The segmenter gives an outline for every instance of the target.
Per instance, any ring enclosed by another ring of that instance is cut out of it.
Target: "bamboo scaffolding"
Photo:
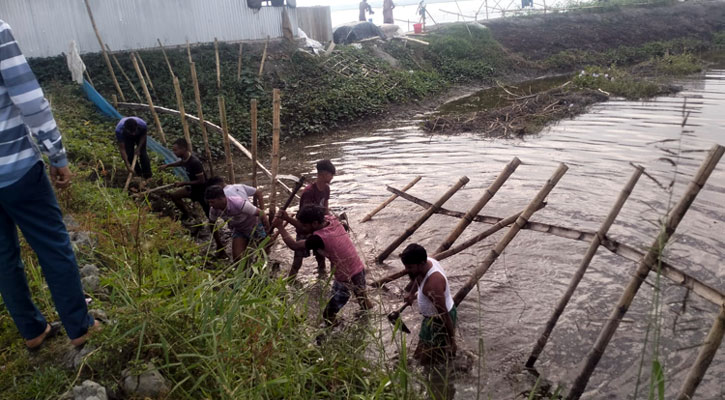
[[[237,70],[237,81],[241,81],[242,67],[242,66],[243,44],[241,43],[240,42],[239,47],[238,61]]]
[[[506,247],[515,237],[521,229],[528,221],[531,216],[539,209],[548,195],[568,169],[562,162],[552,176],[532,200],[526,208],[516,220],[509,230],[493,249],[490,250],[488,255],[476,269],[474,273],[461,289],[457,292],[453,298],[455,305],[459,305],[481,278]]]
[[[159,45],[163,55],[168,68],[171,75],[173,78],[175,75],[173,69],[163,45],[159,38],[157,38],[157,41]]]
[[[651,269],[656,268],[662,251],[692,203],[716,166],[725,151],[725,147],[714,145],[695,176],[686,189],[685,193],[675,207],[671,210],[658,235],[650,247],[647,253],[640,262],[632,278],[611,313],[609,318],[600,333],[593,347],[587,356],[585,364],[575,380],[567,397],[568,400],[575,400],[580,398],[592,374],[620,323],[627,311],[638,290],[648,275]]]
[[[216,67],[216,71],[217,89],[221,91],[221,72],[219,51],[217,38],[215,36],[214,41],[215,57]]]
[[[236,139],[233,136],[229,135],[230,142],[247,158],[252,159],[252,155],[250,151]],[[145,104],[129,103],[119,103],[117,106],[133,110],[145,110],[149,109],[149,105]],[[158,106],[153,106],[154,110],[159,113],[178,116],[180,114],[178,110],[174,110],[169,108]],[[203,121],[208,129],[223,134],[223,131],[221,127],[207,120],[208,121]],[[267,176],[271,178],[271,173],[264,165],[257,161],[256,164],[258,169]],[[291,193],[292,189],[279,179],[277,179],[277,184],[287,193]],[[187,113],[186,117],[196,122],[200,122],[198,117]]]
[[[156,98],[158,99],[158,95],[156,94],[154,86],[140,53],[136,52],[136,56],[139,62],[145,77],[147,83],[151,89],[151,90]]]
[[[661,261],[661,273],[675,283],[691,290],[696,294],[714,304],[719,305],[725,303],[725,294],[675,267],[667,262]],[[530,221],[523,228],[572,240],[583,241],[591,241],[596,233],[582,231],[571,228]],[[632,261],[637,262],[643,257],[644,253],[633,247],[609,238],[605,238],[600,245],[613,253]],[[426,209],[432,207],[431,203],[387,186],[387,190]],[[503,218],[478,214],[473,221],[494,224],[500,222]],[[443,215],[460,218],[465,214],[441,208],[436,212]]]
[[[264,70],[265,61],[266,59],[268,46],[270,38],[269,36],[268,36],[264,47],[262,57],[258,74],[258,77],[261,78]]]
[[[375,215],[383,209],[398,197],[398,195],[394,194],[382,203],[375,209],[365,216],[360,222],[363,223],[369,221]],[[414,186],[417,182],[421,180],[422,176],[418,176],[415,178],[404,187],[400,190],[404,192],[408,190]]]
[[[143,101],[139,93],[136,89],[133,83],[123,68],[115,55],[111,50],[107,43],[106,46],[105,44],[107,50],[111,55],[116,65],[117,66],[134,93],[139,102]]]
[[[218,96],[218,103],[224,143],[225,157],[225,161],[227,169],[228,179],[229,183],[232,184],[236,182],[234,172],[232,156],[230,144],[230,138],[227,121],[226,112],[225,100],[223,96]]]
[[[209,144],[208,135],[204,118],[199,85],[195,62],[190,62],[190,68],[193,86],[194,86],[194,94],[197,107],[198,119],[204,144],[205,153],[209,167],[209,171],[213,177],[214,171],[211,152]]]
[[[279,89],[273,89],[273,141],[271,157],[271,163],[272,181],[270,197],[270,203],[269,207],[270,211],[270,219],[276,214],[276,200],[277,196],[276,179],[279,169],[280,124],[280,112],[281,102]]]
[[[710,330],[699,352],[696,360],[689,372],[680,390],[677,400],[688,400],[692,399],[699,384],[701,382],[715,355],[722,342],[725,330],[725,304],[720,307],[720,312],[716,317]]]
[[[152,99],[137,61],[134,52],[130,55],[134,68],[141,83],[142,89],[146,97],[147,103],[146,108],[148,108],[151,113],[163,144],[167,144],[166,137],[161,124],[160,120],[153,104],[153,100]]]
[[[257,99],[252,99],[250,102],[250,111],[251,133],[251,156],[250,158],[252,162],[252,186],[257,188],[257,167],[258,163],[257,158],[258,136],[257,127]]]
[[[467,227],[473,222],[473,217],[477,215],[503,185],[521,163],[517,157],[514,157],[494,181],[486,190],[483,195],[463,217],[454,229],[438,248],[433,253],[439,253],[450,248]]]
[[[460,189],[469,182],[469,177],[463,176],[430,208],[424,212],[418,220],[406,229],[407,230],[395,240],[376,258],[376,262],[381,263],[425,222],[449,199]]]
[[[173,79],[173,84],[176,96],[177,103],[180,114],[179,114],[182,126],[183,133],[189,147],[188,148],[190,152],[193,152],[192,142],[191,140],[189,127],[186,119],[186,115],[184,103],[183,96],[178,78],[174,76]]]
[[[112,66],[111,62],[109,58],[103,41],[96,24],[90,5],[88,0],[84,0],[85,4],[93,29],[102,52],[103,57],[112,79],[115,88],[121,100],[125,102],[126,100],[123,92],[121,89]]]
[[[525,365],[528,368],[533,368],[537,360],[547,343],[550,335],[572,296],[582,279],[586,271],[602,242],[638,181],[644,170],[642,167],[636,167],[631,177],[621,192],[614,205],[592,240],[589,247],[576,272],[572,277],[564,295],[560,299],[553,312],[546,324],[544,330],[539,337]]]

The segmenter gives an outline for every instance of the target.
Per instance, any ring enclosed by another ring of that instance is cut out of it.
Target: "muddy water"
[[[725,70],[714,70],[681,82],[686,89],[678,95],[641,102],[615,100],[593,106],[589,113],[545,129],[540,135],[522,140],[485,139],[476,135],[431,136],[419,130],[417,120],[390,121],[386,124],[287,144],[283,150],[282,172],[313,174],[315,160],[330,157],[339,169],[333,184],[331,206],[350,215],[356,242],[366,256],[372,280],[401,266],[393,255],[387,261],[389,267],[377,265],[371,260],[421,214],[422,208],[399,199],[366,224],[356,222],[388,196],[384,185],[401,187],[418,175],[424,177],[409,193],[433,202],[462,175],[470,177],[470,183],[445,204],[447,208],[466,211],[514,156],[521,158],[522,164],[482,213],[507,217],[523,208],[562,161],[571,168],[548,198],[548,206],[536,214],[532,220],[596,231],[633,169],[629,162],[643,165],[654,180],[643,176],[610,233],[614,238],[640,248],[650,244],[657,232],[657,224],[667,208],[676,202],[713,143],[725,144]],[[490,398],[515,398],[529,380],[521,369],[537,337],[585,251],[588,244],[522,230],[459,308],[459,346],[474,358],[473,368],[456,379],[456,399]],[[536,367],[551,382],[569,386],[634,268],[634,263],[601,249],[554,332]],[[721,162],[682,222],[667,253],[670,262],[725,292],[725,161]],[[663,281],[659,353],[665,369],[667,398],[673,398],[694,359],[718,308],[681,288]],[[633,398],[652,304],[654,275],[639,293],[589,383],[586,398],[601,399]],[[500,234],[443,262],[454,291],[465,282]],[[701,399],[725,399],[725,351],[721,348],[697,393]],[[457,223],[450,217],[434,216],[405,243],[415,241],[434,249]],[[404,281],[376,294],[381,314],[396,307]],[[385,342],[395,351],[385,318],[378,321]],[[409,310],[403,318],[416,332],[420,317]],[[303,268],[304,279],[314,280],[314,261],[308,260]],[[459,242],[488,226],[473,224]],[[689,119],[684,130],[680,125],[684,100]],[[647,351],[644,371],[653,356]],[[480,339],[483,343],[483,355],[478,351]]]

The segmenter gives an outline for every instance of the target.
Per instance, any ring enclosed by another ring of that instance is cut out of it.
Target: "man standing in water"
[[[438,261],[428,257],[425,248],[415,243],[407,246],[400,257],[413,283],[411,292],[406,296],[406,301],[411,303],[417,298],[420,313],[423,315],[419,337],[419,342],[414,354],[415,358],[425,365],[444,360],[455,355],[457,348],[455,340],[455,328],[457,313],[446,275]]]
[[[384,23],[387,24],[394,24],[393,11],[395,7],[395,5],[392,0],[384,0],[383,7],[383,13]]]
[[[359,21],[367,21],[366,16],[366,10],[370,15],[374,14],[374,13],[371,7],[367,2],[367,0],[362,0],[359,5]]]

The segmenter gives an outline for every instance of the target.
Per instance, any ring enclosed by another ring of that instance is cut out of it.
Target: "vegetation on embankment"
[[[96,246],[75,249],[80,265],[95,264],[100,268],[102,290],[91,293],[90,308],[102,310],[107,316],[103,330],[92,337],[81,365],[70,369],[62,365],[65,354],[73,351],[64,335],[48,340],[37,355],[28,354],[4,305],[0,303],[0,392],[3,399],[54,399],[89,378],[107,387],[111,398],[129,398],[118,389],[125,369],[139,371],[145,363],[152,362],[170,383],[170,399],[338,398],[418,398],[412,386],[416,376],[407,369],[404,356],[402,363],[389,362],[374,330],[366,323],[351,323],[320,347],[313,344],[319,331],[318,295],[303,289],[288,289],[286,281],[271,274],[261,252],[257,251],[260,261],[246,263],[233,270],[226,261],[217,263],[209,258],[207,245],[195,243],[179,223],[152,213],[146,201],[137,203],[119,189],[105,185],[117,179],[94,179],[114,174],[111,166],[120,162],[113,139],[107,134],[115,122],[97,116],[91,104],[83,99],[79,89],[52,85],[45,87],[64,138],[75,177],[71,188],[57,192],[62,209],[79,223],[78,230],[92,232]],[[52,321],[58,320],[34,253],[23,242],[22,253],[32,293],[42,312]],[[172,179],[162,174],[160,179]]]

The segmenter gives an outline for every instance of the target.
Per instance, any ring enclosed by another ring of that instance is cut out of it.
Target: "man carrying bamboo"
[[[400,257],[412,282],[412,289],[406,297],[406,302],[411,303],[417,298],[420,313],[423,315],[419,336],[419,342],[413,356],[425,365],[444,360],[455,355],[457,348],[455,340],[455,328],[457,317],[457,311],[450,291],[450,287],[444,271],[438,261],[427,256],[426,248],[414,243],[406,247]]]

